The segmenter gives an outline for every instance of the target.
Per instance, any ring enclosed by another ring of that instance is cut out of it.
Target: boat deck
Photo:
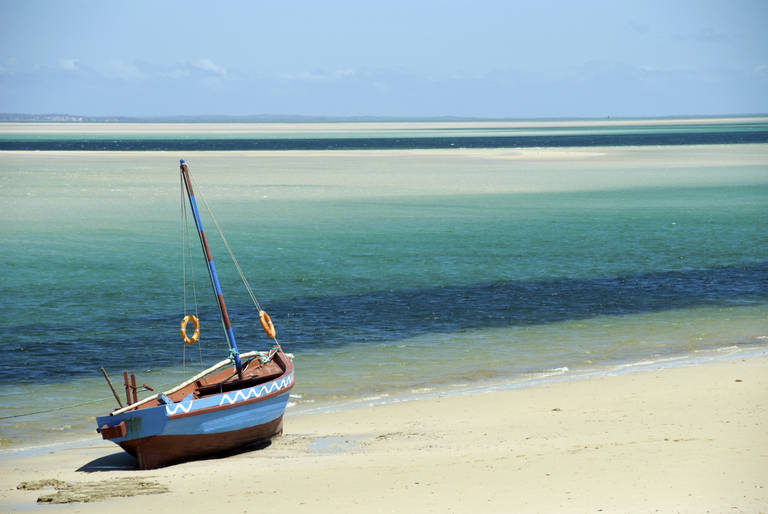
[[[169,399],[175,403],[190,399],[199,399],[210,395],[242,389],[268,382],[278,378],[286,372],[287,366],[282,360],[282,353],[278,353],[268,363],[261,363],[259,356],[243,363],[242,379],[238,378],[237,373],[231,368],[226,368],[211,374],[167,395]],[[164,402],[156,398],[150,401],[139,402],[133,410],[156,407]]]

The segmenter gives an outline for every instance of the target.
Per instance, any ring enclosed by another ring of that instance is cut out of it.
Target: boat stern
[[[97,432],[101,433],[103,439],[112,441],[119,445],[124,441],[157,435],[162,433],[168,419],[164,406],[158,406],[134,410],[115,415],[97,417]]]

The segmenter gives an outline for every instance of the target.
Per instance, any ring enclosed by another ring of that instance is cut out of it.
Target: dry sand
[[[0,511],[27,510],[122,513],[175,511],[209,512],[406,512],[768,512],[768,356],[568,381],[526,389],[434,398],[327,413],[288,416],[285,435],[263,449],[145,472],[130,469],[134,461],[106,442],[83,443],[35,455],[4,456],[0,481]],[[45,502],[68,501],[61,505],[35,504],[39,497]]]

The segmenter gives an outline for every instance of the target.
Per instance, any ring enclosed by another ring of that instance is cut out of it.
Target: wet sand
[[[173,506],[174,510],[252,512],[266,509],[287,512],[765,512],[768,501],[768,355],[718,361],[693,366],[661,369],[559,382],[526,389],[432,398],[318,414],[292,415],[285,420],[285,435],[262,449],[150,471],[135,471],[135,461],[109,443],[96,441],[3,457],[0,484],[0,511],[33,510],[76,512],[152,512]]]

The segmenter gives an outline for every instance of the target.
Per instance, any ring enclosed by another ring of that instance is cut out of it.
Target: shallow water
[[[600,148],[563,153],[499,151],[192,153],[187,155],[198,190],[211,206],[263,307],[271,314],[286,350],[296,354],[297,380],[291,410],[553,374],[585,372],[729,347],[756,348],[768,345],[768,147],[762,144],[648,148]],[[178,337],[178,321],[195,307],[191,294],[184,309],[181,263],[177,156],[169,153],[80,153],[12,152],[0,155],[0,185],[3,279],[0,288],[0,334],[6,357],[0,366],[0,439],[7,448],[88,434],[95,418],[115,403],[98,370],[103,365],[117,383],[123,368],[136,373],[139,382],[163,388],[228,355],[198,247],[192,246],[198,298],[202,329],[201,347],[184,349]],[[213,223],[203,218],[242,352],[267,347],[253,309],[215,234]],[[61,406],[66,409],[27,416]]]

